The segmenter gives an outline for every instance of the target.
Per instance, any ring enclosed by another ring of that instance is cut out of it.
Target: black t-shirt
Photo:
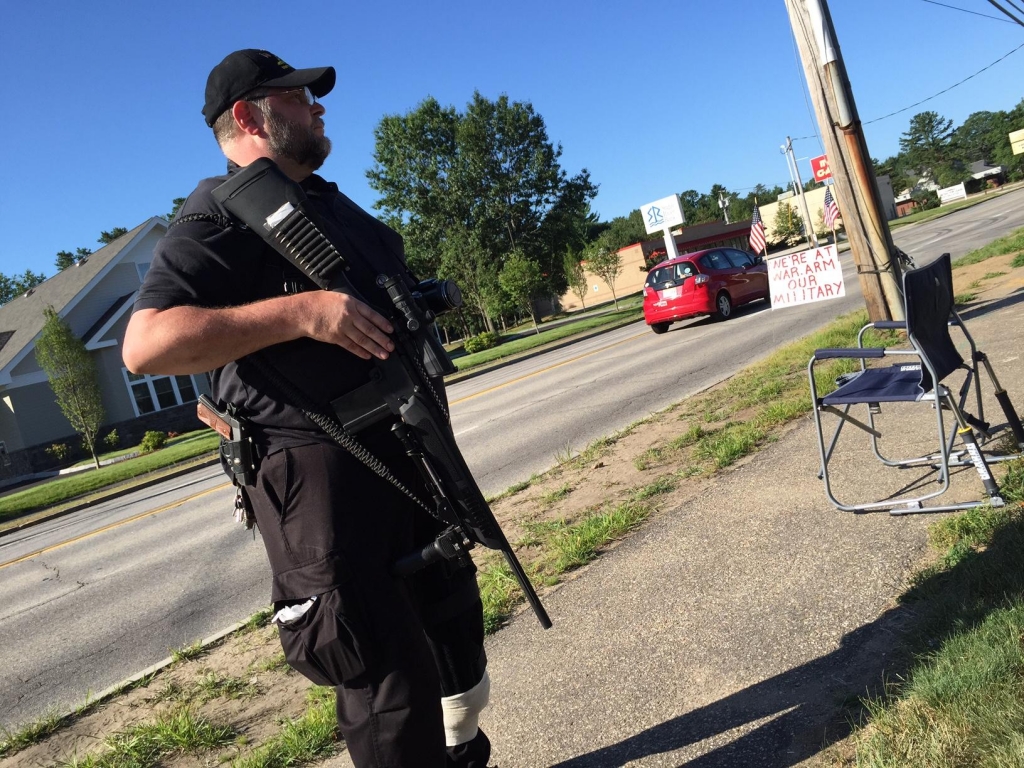
[[[303,290],[319,290],[311,281],[270,247],[258,235],[230,221],[229,215],[212,197],[211,192],[231,174],[203,180],[180,209],[173,224],[155,248],[154,255],[133,309],[165,309],[183,305],[211,308],[243,305],[282,295],[298,286]],[[414,282],[405,265],[402,237],[354,204],[332,184],[313,174],[301,184],[310,202],[326,224],[329,236],[349,265],[346,275],[360,297],[389,319],[394,313],[389,298],[374,282],[378,274],[403,275],[412,286]],[[287,396],[273,387],[251,361],[244,358],[212,372],[213,396],[221,407],[232,402],[254,424],[254,437],[262,452],[329,440]],[[329,401],[366,383],[373,365],[336,346],[306,338],[267,347],[259,355],[322,409],[328,410]]]

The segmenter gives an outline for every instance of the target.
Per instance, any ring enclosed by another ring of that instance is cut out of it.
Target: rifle
[[[420,500],[420,504],[448,527],[425,548],[400,559],[392,568],[399,577],[409,575],[436,561],[464,559],[476,544],[503,552],[504,558],[543,628],[550,628],[551,621],[461,454],[450,426],[446,403],[433,381],[456,370],[439,340],[431,333],[436,313],[461,305],[461,295],[452,281],[424,281],[411,290],[401,275],[378,275],[377,282],[392,300],[395,350],[386,360],[375,359],[369,382],[331,403],[343,434],[334,436],[351,451],[351,435],[387,417],[398,419],[391,429],[418,468],[433,498],[433,509]],[[287,178],[271,160],[263,158],[240,170],[211,194],[231,215],[260,236],[321,289],[339,291],[363,299],[345,275],[347,264],[298,184]],[[395,483],[386,471],[378,473]]]

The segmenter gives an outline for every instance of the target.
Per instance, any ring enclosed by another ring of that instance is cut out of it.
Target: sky
[[[600,189],[592,208],[605,222],[659,198],[689,189],[705,192],[716,182],[744,196],[755,184],[786,185],[790,176],[780,146],[791,135],[804,182],[810,177],[809,158],[824,153],[783,0],[633,2],[626,0],[519,0],[515,3],[419,0],[264,2],[178,0],[174,3],[45,0],[23,3],[0,4],[0,193],[0,272],[11,276],[29,269],[52,276],[57,251],[98,247],[99,232],[120,226],[128,229],[171,210],[173,198],[187,196],[201,178],[222,174],[226,163],[200,113],[207,74],[225,55],[240,48],[266,48],[297,68],[331,65],[339,72],[337,86],[322,102],[334,151],[320,172],[369,211],[378,197],[365,178],[373,163],[374,129],[384,115],[407,114],[428,97],[463,111],[474,93],[530,103],[544,120],[550,141],[562,147],[561,166],[571,176],[585,168]],[[954,89],[893,117],[871,122],[941,92],[1024,44],[1024,27],[1010,22],[983,0],[832,0],[829,5],[871,155],[879,160],[895,154],[912,115],[930,109],[960,125],[972,112],[1010,110],[1024,98],[1024,48]]]

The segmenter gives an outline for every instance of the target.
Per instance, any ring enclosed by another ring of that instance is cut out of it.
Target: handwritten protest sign
[[[769,279],[772,307],[774,309],[841,297],[846,295],[841,266],[835,246],[829,245],[824,247],[786,255],[770,259],[768,263]]]

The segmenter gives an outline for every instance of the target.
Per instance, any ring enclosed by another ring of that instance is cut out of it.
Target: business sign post
[[[827,155],[823,155],[810,159],[811,167],[814,180],[818,182],[823,182],[827,179],[832,177]]]
[[[686,222],[678,195],[672,195],[641,206],[640,210],[644,220],[647,234],[653,234],[662,230],[666,247],[666,259],[673,259],[679,256],[671,231],[672,227],[681,226]]]

